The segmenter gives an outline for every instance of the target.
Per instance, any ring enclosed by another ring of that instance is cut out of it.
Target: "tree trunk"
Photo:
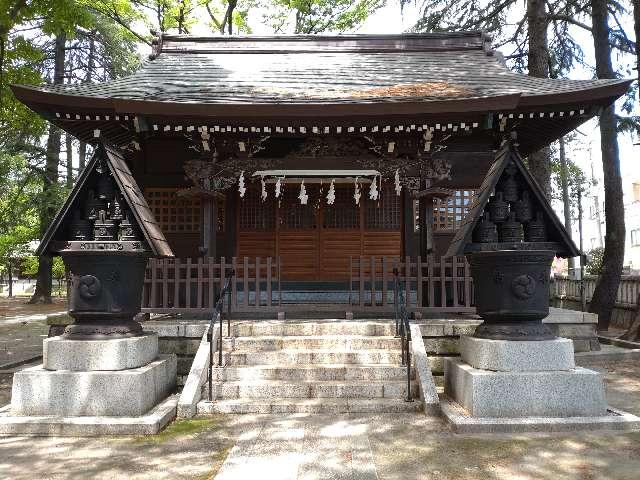
[[[49,134],[46,147],[46,160],[43,178],[43,188],[42,203],[39,216],[40,228],[40,238],[42,239],[56,212],[55,197],[55,188],[58,181],[58,172],[61,141],[61,130],[52,124],[49,128]],[[39,259],[35,291],[29,303],[51,303],[52,279],[52,257],[43,254]],[[66,33],[61,33],[56,36],[54,56],[55,65],[54,70],[54,84],[62,84],[64,79]]]
[[[73,167],[73,149],[72,138],[69,133],[65,133],[65,139],[66,161],[66,187],[70,190],[73,186],[74,182]]]
[[[80,142],[79,145],[79,149],[78,154],[79,158],[78,163],[78,174],[82,173],[86,164],[86,150],[87,152],[86,143],[84,142]]]
[[[638,82],[640,82],[640,46],[637,45],[640,41],[640,0],[633,0],[633,5],[634,27],[636,42],[636,66],[638,78]],[[640,102],[640,92],[638,97]],[[640,132],[638,132],[638,133],[640,137]]]
[[[549,78],[549,60],[547,26],[547,16],[544,0],[528,0],[526,13],[529,42],[528,61],[528,75],[534,77],[545,78]],[[551,199],[551,184],[550,180],[551,176],[551,152],[549,147],[545,147],[540,150],[529,155],[528,160],[529,170],[544,192],[547,198]]]
[[[571,205],[569,193],[568,180],[568,172],[564,136],[559,139],[560,176],[561,182],[564,216],[564,226],[571,238],[572,233],[571,210]],[[568,262],[569,278],[575,278],[575,262],[574,258],[569,258]]]
[[[12,259],[8,259],[8,297],[11,298],[13,297],[13,264]]]
[[[92,30],[89,39],[89,50],[87,62],[87,69],[84,81],[84,83],[92,83],[95,66],[95,40],[96,30]],[[83,171],[86,164],[86,157],[87,147],[86,143],[81,141],[79,144],[78,157],[79,155],[78,166],[78,175]]]
[[[598,314],[598,330],[608,330],[623,267],[625,235],[624,208],[615,113],[615,106],[611,105],[602,112],[599,118],[605,194],[605,220],[606,230],[602,271],[598,279],[590,306],[589,311]],[[607,0],[592,0],[592,22],[597,78],[602,79],[615,78],[611,60],[611,48],[608,40],[609,34]]]

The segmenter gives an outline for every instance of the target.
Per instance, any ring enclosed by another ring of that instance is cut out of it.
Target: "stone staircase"
[[[416,382],[412,381],[413,402],[406,402],[406,368],[401,366],[401,351],[400,340],[394,337],[394,323],[389,321],[245,321],[232,324],[232,337],[223,339],[224,367],[212,367],[214,401],[207,401],[207,385],[203,385],[202,398],[198,405],[198,414],[229,413],[382,413],[419,411],[422,407]]]

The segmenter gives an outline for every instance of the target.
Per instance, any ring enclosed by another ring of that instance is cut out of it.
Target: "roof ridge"
[[[180,54],[199,53],[284,53],[327,52],[365,52],[414,51],[433,51],[484,50],[489,56],[494,54],[491,44],[492,38],[485,32],[478,29],[473,31],[384,34],[297,35],[242,35],[232,36],[214,35],[208,36],[159,34],[152,42],[153,52],[150,58],[154,59],[162,53]]]

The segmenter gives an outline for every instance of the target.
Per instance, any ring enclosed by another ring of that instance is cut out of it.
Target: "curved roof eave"
[[[197,103],[126,99],[76,95],[52,92],[40,87],[17,85],[10,86],[18,99],[41,113],[45,104],[54,110],[57,106],[64,110],[71,108],[107,110],[117,113],[187,117],[236,117],[269,118],[277,117],[320,118],[360,116],[418,115],[422,114],[471,113],[514,110],[518,108],[547,107],[558,105],[586,102],[595,103],[609,103],[625,93],[633,80],[629,79],[623,79],[595,87],[562,92],[533,95],[524,95],[517,93],[502,95],[431,100],[405,100],[401,101],[368,99],[356,101],[326,102],[234,103]]]

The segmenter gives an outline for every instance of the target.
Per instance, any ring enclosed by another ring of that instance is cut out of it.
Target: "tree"
[[[61,146],[61,130],[56,126],[50,123],[46,149],[46,160],[44,172],[42,179],[43,183],[42,198],[43,202],[40,209],[40,239],[43,237],[57,210],[57,202],[55,202],[55,193],[57,189],[58,179],[59,158]],[[52,277],[52,257],[44,253],[39,259],[34,293],[29,303],[51,303]],[[53,85],[62,84],[64,79],[66,32],[61,32],[56,35],[54,54],[54,68]]]
[[[589,0],[526,0],[526,14],[521,18],[522,1],[516,0],[422,0],[422,17],[416,23],[414,31],[483,30],[493,35],[496,47],[508,49],[505,58],[513,69],[537,77],[563,77],[577,64],[586,65],[581,44],[573,35],[573,30],[583,30],[591,34],[593,29],[584,18],[590,15],[591,6]],[[528,165],[534,177],[546,192],[550,194],[550,155],[546,148],[529,156]],[[607,37],[608,45],[620,52],[628,53],[635,52],[635,44],[629,40],[622,29],[616,29]],[[611,1],[611,10],[616,14],[622,12],[622,7]],[[520,18],[515,24],[510,20]]]
[[[599,117],[605,201],[605,220],[606,232],[602,272],[598,279],[588,311],[598,314],[598,330],[608,330],[623,267],[625,238],[624,206],[617,133],[617,124],[614,104],[604,109]],[[609,15],[608,0],[591,0],[592,15],[591,13],[597,78],[610,79],[616,77],[612,64],[609,37],[610,30],[608,22]]]
[[[596,247],[591,250],[587,253],[587,262],[585,266],[586,273],[589,275],[597,276],[601,275],[603,266],[604,256],[604,248],[600,247]]]
[[[361,24],[374,12],[386,4],[386,0],[273,0],[274,12],[269,15],[269,19],[275,32],[281,32],[292,31],[296,34],[316,34],[326,32],[343,32],[356,28]]]

